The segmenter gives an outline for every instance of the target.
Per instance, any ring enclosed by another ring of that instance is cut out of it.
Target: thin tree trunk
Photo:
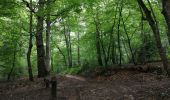
[[[32,69],[31,58],[31,54],[33,45],[32,41],[33,37],[32,29],[33,23],[33,14],[31,10],[30,11],[30,24],[29,31],[30,35],[29,40],[29,46],[27,54],[27,60],[28,68],[29,80],[32,81],[33,81],[33,76]],[[32,10],[32,0],[30,0],[30,6]]]
[[[77,38],[78,38],[77,51],[77,61],[79,67],[80,65],[80,42],[79,44],[80,38],[80,33],[78,32]]]
[[[141,31],[142,43],[144,46],[142,50],[142,59],[141,57],[142,61],[142,64],[145,64],[146,62],[146,38],[144,32],[143,33],[144,27],[144,18],[143,20],[144,16],[142,12],[141,25]]]
[[[116,46],[115,48],[116,44],[115,46],[115,41],[113,41],[112,46],[111,52],[111,56],[112,64],[116,64]]]
[[[51,51],[51,71],[53,72],[54,71],[54,67],[53,58],[53,48]]]
[[[153,18],[151,14],[151,10],[150,12],[149,10],[146,6],[142,0],[137,0],[138,2],[138,3],[143,10],[143,12],[144,12],[146,16],[146,20],[147,20],[150,26],[151,27],[155,37],[155,39],[159,53],[161,59],[164,67],[164,69],[167,73],[170,78],[169,67],[168,60],[166,56],[165,50],[163,49],[160,36],[160,32],[157,23],[156,25],[156,21],[154,20],[157,20]]]
[[[69,30],[66,30],[66,26],[64,24],[64,32],[65,40],[67,51],[67,56],[68,66],[71,67],[72,63],[71,65],[70,56],[70,49],[69,36],[67,35],[68,33],[67,31]],[[70,34],[71,33],[69,33],[69,34]]]
[[[65,25],[64,26],[64,32],[65,40],[67,51],[67,59],[69,65],[69,48],[67,35]]]
[[[123,9],[122,5],[121,8],[119,10],[119,16],[118,25],[118,29],[117,36],[118,42],[119,56],[119,65],[123,64],[122,63],[122,56],[121,45],[120,40],[121,42],[120,37],[120,25],[122,14],[122,7]]]
[[[12,67],[8,75],[7,81],[8,80],[10,80],[11,76],[12,73],[15,67],[16,55],[16,47],[14,47],[13,58]]]
[[[38,3],[39,4],[38,7],[37,23],[36,38],[37,55],[37,61],[38,73],[38,77],[44,77],[48,75],[49,74],[47,70],[45,59],[45,53],[43,41],[43,34],[42,36],[43,32],[43,26],[44,16],[42,12],[44,11],[44,4],[45,0],[39,0]]]
[[[50,39],[51,33],[50,32],[51,28],[50,23],[51,25],[50,16],[50,9],[49,5],[50,7],[50,2],[52,1],[48,0],[47,1],[47,14],[46,25],[47,23],[46,30],[46,66],[48,71],[50,71]]]
[[[126,36],[128,40],[128,45],[130,50],[133,63],[136,65],[135,58],[134,54],[132,49],[131,42],[130,38],[127,32],[125,24],[123,18],[122,19],[123,25]]]
[[[131,60],[131,59],[128,53],[128,51],[126,47],[126,42],[124,41],[122,41],[122,43],[124,47],[125,51],[127,55],[127,57],[129,60],[130,62]]]
[[[57,48],[62,56],[63,56],[64,60],[65,66],[67,66],[67,62],[66,57],[58,45],[56,45]]]
[[[141,35],[140,33],[141,36],[142,46],[143,44],[142,49],[142,55],[140,59],[142,59],[142,61],[140,61],[140,63],[145,64],[146,62],[146,38],[144,32],[144,20],[146,20],[146,18],[145,18],[142,10],[140,7],[141,17],[141,24],[140,22],[141,26],[140,24],[141,28]]]
[[[115,12],[116,12],[114,16],[114,20],[111,31],[110,36],[110,42],[111,46],[110,44],[111,48],[111,60],[114,65],[116,61],[115,60],[116,53],[115,46],[115,38],[113,37],[114,29],[116,22],[117,16],[118,6],[118,2],[117,5]]]
[[[101,54],[100,40],[100,33],[98,23],[96,19],[98,18],[94,18],[94,20],[96,28],[96,42],[97,56],[98,62],[100,66],[104,66],[103,65]],[[95,16],[98,17],[98,14]]]
[[[114,50],[112,50],[114,47],[113,48],[114,44],[114,36],[113,38],[114,29],[116,22],[116,17],[117,13],[116,13],[114,18],[114,22],[112,26],[112,28],[110,34],[110,38],[109,36],[110,41],[107,53],[107,61],[112,60],[112,55]],[[111,50],[111,54],[110,52]],[[110,60],[110,58],[111,58],[111,59]]]
[[[170,45],[170,0],[162,0],[162,9],[163,7],[162,14],[163,14],[167,24],[168,28],[168,32],[167,33],[169,43]]]
[[[69,67],[72,67],[72,50],[71,37],[71,33],[69,25],[68,28],[68,37],[69,49]]]
[[[105,66],[107,66],[108,62],[107,61],[107,57],[106,52],[103,41],[101,40],[103,39],[100,39],[101,47],[103,54]]]
[[[51,58],[51,67],[50,69],[53,73],[54,69],[54,60],[53,62],[54,58],[53,54],[54,52],[54,48],[53,50],[54,46],[52,45],[51,46],[50,50],[51,48],[50,52],[51,50],[50,54]],[[51,35],[51,41],[52,43],[50,43],[53,44],[53,38]]]

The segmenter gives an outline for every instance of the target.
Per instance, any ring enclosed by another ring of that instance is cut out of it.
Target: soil
[[[13,81],[5,82],[7,81],[1,81],[0,84],[0,100],[170,100],[170,79],[165,76],[161,75],[156,75],[151,73],[147,73],[129,70],[121,70],[114,72],[109,76],[97,76],[93,78],[89,78],[78,75],[74,75],[56,76],[57,84],[57,98],[51,98],[50,92],[50,88],[45,88],[45,85],[43,79],[40,79],[36,78],[34,82],[27,81],[29,80],[25,78],[24,78]]]

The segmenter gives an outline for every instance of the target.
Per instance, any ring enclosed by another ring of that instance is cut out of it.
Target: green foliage
[[[157,49],[156,44],[154,40],[151,36],[147,35],[146,37],[145,35],[145,44],[142,44],[138,52],[136,53],[138,54],[137,58],[137,62],[142,63],[145,61],[159,60],[159,57]]]
[[[78,74],[81,69],[81,67],[72,67],[74,68],[69,68],[63,71],[60,72],[63,74]]]
[[[49,4],[45,2],[45,7],[39,12],[37,12],[37,2],[33,1],[33,6],[35,11],[33,14],[33,47],[32,52],[31,59],[33,70],[34,75],[37,74],[37,69],[36,65],[37,61],[36,49],[35,45],[36,19],[37,15],[44,15],[45,21],[47,17],[46,15],[50,13],[51,23],[51,43],[50,41],[51,49],[51,56],[53,59],[52,64],[54,73],[71,74],[75,74],[82,71],[93,70],[98,66],[96,44],[96,25],[95,21],[97,21],[98,26],[100,33],[100,43],[102,43],[104,49],[101,48],[102,61],[105,61],[104,54],[109,58],[108,65],[117,64],[119,60],[118,40],[117,35],[118,31],[120,32],[120,37],[122,56],[122,64],[132,63],[132,56],[131,52],[129,48],[127,34],[130,39],[130,44],[136,60],[140,63],[144,54],[147,61],[152,60],[159,59],[158,53],[155,42],[155,39],[151,30],[147,22],[143,19],[143,28],[142,30],[141,19],[142,16],[138,5],[136,0],[53,0]],[[0,0],[0,66],[0,76],[7,77],[10,71],[13,61],[13,56],[15,51],[16,53],[15,68],[12,75],[17,77],[20,76],[27,75],[27,70],[26,53],[28,49],[29,29],[29,13],[30,9],[20,0]],[[170,58],[170,52],[167,40],[165,23],[164,18],[160,10],[160,2],[155,1],[151,1],[154,12],[156,13],[156,18],[159,24],[163,46],[167,49],[167,54]],[[74,67],[68,69],[68,60],[69,56],[67,52],[66,42],[65,37],[63,33],[70,34],[72,61]],[[80,53],[80,65],[78,62],[78,46]],[[119,15],[121,4],[123,8],[122,12],[122,16]],[[43,38],[45,42],[45,33],[46,29],[44,24],[44,29]],[[121,18],[120,26],[118,30],[118,23]],[[126,25],[123,26],[122,19]],[[148,2],[145,2],[147,5],[149,9]],[[112,61],[114,57],[116,61]]]
[[[75,66],[71,68],[69,68],[65,66],[58,66],[60,67],[56,67],[53,71],[52,73],[63,74],[61,75],[70,74],[77,74],[81,71],[82,67],[76,66]]]

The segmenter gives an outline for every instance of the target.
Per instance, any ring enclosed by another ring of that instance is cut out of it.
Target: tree
[[[121,45],[120,41],[121,43],[120,34],[120,27],[122,15],[123,3],[121,0],[121,6],[120,4],[121,7],[119,9],[119,18],[118,22],[117,35],[118,46],[119,52],[119,65],[123,64],[122,63],[122,54]]]
[[[32,33],[33,29],[32,30],[33,26],[33,18],[32,5],[32,0],[30,0],[30,9],[31,7],[30,12],[30,18],[29,31],[30,36],[29,39],[29,46],[27,54],[27,58],[28,68],[29,80],[32,81],[33,81],[33,76],[32,69],[31,56],[32,49],[33,45],[32,41],[33,37],[33,31]]]
[[[158,60],[162,59],[166,72],[169,69],[166,55],[167,54],[169,58],[169,49],[167,39],[160,39],[163,38],[167,38],[170,32],[168,34],[164,34],[166,29],[165,24],[169,24],[169,0],[162,0],[163,16],[160,12],[160,9],[158,5],[162,1],[137,0],[140,5],[140,9],[135,0],[36,0],[0,0],[0,34],[1,32],[0,39],[0,75],[7,77],[12,69],[11,78],[16,75],[18,75],[19,71],[28,66],[28,72],[31,81],[32,74],[38,72],[38,77],[43,77],[49,74],[50,68],[53,73],[58,72],[67,72],[64,70],[74,69],[70,67],[76,66],[75,69],[79,69],[85,65],[99,67],[99,66],[106,67],[133,63],[136,64],[144,64],[150,61]],[[14,58],[14,49],[16,49],[15,56],[15,61]],[[166,22],[161,20],[165,18]],[[14,45],[13,40],[17,43]],[[37,46],[33,46],[35,42]],[[89,69],[93,67],[85,67]],[[25,73],[25,69],[21,74]],[[12,67],[14,61],[14,67]],[[14,39],[12,40],[13,35]],[[24,56],[27,55],[27,58]],[[34,67],[37,66],[37,69]],[[29,39],[29,41],[25,40]],[[34,40],[35,35],[35,41]]]
[[[6,79],[10,80],[11,78],[11,76],[16,64],[16,47],[14,47],[13,55],[13,59],[11,69],[9,73],[8,74],[8,78]],[[16,43],[17,42],[13,43],[16,44]]]
[[[137,0],[138,2],[138,3],[145,14],[146,15],[146,19],[148,22],[150,26],[151,27],[154,34],[155,39],[156,43],[159,53],[161,59],[164,66],[164,69],[167,73],[170,78],[169,66],[168,63],[168,60],[166,56],[165,51],[162,46],[160,35],[160,31],[156,21],[155,16],[154,18],[151,14],[151,11],[147,8],[143,1],[144,0]]]
[[[51,13],[50,8],[51,0],[47,0],[47,12],[46,25],[46,66],[49,73],[50,65],[50,43],[51,31],[50,33],[51,29],[51,25],[50,27],[51,22],[50,13]]]
[[[99,23],[98,15],[98,11],[97,11],[95,16],[94,19],[96,30],[96,46],[97,56],[98,62],[100,66],[103,66],[102,57],[101,53],[101,49],[100,36]],[[98,9],[97,8],[97,10],[98,10]]]
[[[169,43],[170,45],[170,0],[161,0],[162,2],[162,9],[163,7],[162,14],[163,14],[167,24],[168,28],[168,32],[167,33]]]
[[[65,41],[67,52],[68,66],[71,67],[72,67],[72,51],[71,40],[71,36],[69,35],[71,35],[70,31],[71,33],[69,25],[66,23],[64,23],[64,33]]]
[[[49,73],[46,66],[45,53],[44,47],[43,36],[42,36],[44,28],[44,23],[43,25],[44,21],[43,23],[44,19],[44,6],[45,0],[39,0],[38,2],[38,6],[37,19],[36,34],[36,39],[37,55],[37,61],[38,73],[38,77],[44,77],[48,75]]]

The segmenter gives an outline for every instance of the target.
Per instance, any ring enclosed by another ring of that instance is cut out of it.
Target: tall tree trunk
[[[120,37],[120,25],[122,14],[122,8],[123,8],[121,4],[121,8],[119,10],[119,18],[118,23],[117,36],[118,43],[119,55],[119,65],[123,64],[122,63],[122,56],[121,45],[120,40],[121,42]]]
[[[111,58],[112,64],[116,64],[116,48],[115,41],[113,41],[112,45],[111,54]]]
[[[50,16],[50,2],[52,1],[48,0],[47,1],[47,14],[46,25],[47,23],[46,30],[46,66],[48,71],[50,71],[50,39],[51,33],[50,32],[51,28],[50,23],[51,25]]]
[[[94,20],[96,28],[96,44],[97,56],[98,62],[100,66],[103,66],[102,58],[101,51],[100,38],[100,34],[97,18],[98,20],[97,16],[98,18],[98,14],[97,14],[95,19],[94,17]]]
[[[68,28],[68,37],[69,49],[69,67],[72,67],[73,63],[72,65],[72,50],[71,37],[71,33],[69,25]]]
[[[130,38],[127,32],[125,24],[123,19],[122,17],[123,27],[128,41],[128,45],[130,50],[132,60],[135,65],[136,65],[135,58],[134,54],[132,49],[131,42]]]
[[[80,33],[78,31],[77,37],[78,41],[77,48],[77,62],[80,67],[80,42],[79,44],[80,38]]]
[[[131,61],[132,59],[129,54],[127,48],[129,47],[126,47],[126,41],[122,41],[122,45],[124,46],[124,49],[126,53],[128,60]]]
[[[68,32],[68,28],[67,30],[65,24],[64,26],[64,33],[66,46],[67,52],[67,56],[68,66],[71,67],[72,67],[72,66],[71,53],[70,55],[71,52],[70,47],[71,49],[70,43],[71,45],[70,40],[70,32]]]
[[[103,42],[101,38],[100,41],[101,47],[103,54],[102,56],[104,57],[104,63],[106,67],[108,63],[107,58],[105,47]]]
[[[45,57],[45,53],[43,41],[43,34],[42,36],[43,32],[43,27],[44,23],[43,25],[44,17],[43,13],[44,9],[44,2],[46,1],[42,0],[39,0],[38,3],[39,5],[38,6],[37,21],[37,25],[36,29],[37,27],[36,34],[36,39],[37,55],[37,61],[38,73],[38,77],[44,77],[48,75],[49,74],[46,66]]]
[[[56,46],[60,53],[63,57],[65,65],[66,66],[67,66],[67,62],[65,54],[64,54],[58,45],[56,45]]]
[[[116,24],[117,15],[118,13],[117,14],[118,10],[118,2],[115,10],[114,20],[113,24],[111,28],[110,39],[110,48],[109,49],[111,49],[111,56],[112,57],[110,57],[113,64],[117,63],[116,62],[116,58],[115,60],[116,56],[115,58],[116,54],[116,50],[115,43],[115,38],[113,36],[114,32],[114,28]],[[110,51],[110,50],[107,50],[109,51]]]
[[[138,2],[138,3],[142,9],[146,16],[146,20],[147,20],[149,24],[152,29],[152,31],[153,31],[156,42],[160,57],[162,61],[164,68],[164,69],[167,73],[169,77],[170,75],[169,70],[169,66],[165,51],[162,46],[160,35],[159,27],[158,26],[155,20],[157,20],[153,18],[151,14],[151,12],[146,6],[143,1],[144,0],[137,0]]]
[[[54,67],[53,58],[53,50],[51,50],[51,69],[49,69],[53,72],[54,71]]]
[[[33,36],[32,32],[33,20],[33,14],[31,9],[30,12],[30,22],[29,31],[30,35],[29,40],[29,46],[27,54],[27,60],[28,68],[29,80],[32,81],[33,81],[33,76],[32,69],[31,58],[31,54],[33,45],[32,40]],[[30,7],[32,10],[32,0],[30,0]]]
[[[7,80],[10,80],[11,79],[11,75],[15,67],[16,55],[16,47],[14,47],[13,56],[12,66],[10,72],[9,71]]]
[[[162,0],[162,8],[163,8],[162,13],[164,16],[168,27],[168,31],[167,34],[169,43],[170,45],[170,0]]]
[[[51,68],[50,69],[53,73],[54,69],[54,55],[53,57],[54,51],[54,46],[52,45],[51,46],[50,50],[51,48],[50,52],[51,50],[50,54],[51,58],[50,56],[51,60]],[[53,44],[53,38],[51,35],[51,41],[52,43],[50,43]]]
[[[69,65],[69,47],[67,35],[66,30],[65,24],[64,26],[64,31],[65,41],[67,52],[67,61]],[[59,50],[60,50],[60,49],[59,48]],[[64,57],[64,56],[63,55],[63,57]],[[67,65],[67,64],[66,63],[66,65]]]
[[[141,26],[140,30],[141,28],[140,32],[141,30],[140,36],[141,34],[142,48],[142,53],[140,59],[141,59],[140,62],[142,64],[146,64],[146,34],[144,34],[144,22],[145,18],[142,10],[140,7],[141,17],[141,21],[140,26]],[[142,61],[141,62],[141,60],[142,60]]]
[[[142,58],[141,56],[142,62],[140,63],[145,64],[146,64],[146,36],[144,32],[144,16],[142,12],[142,9],[141,11],[142,15],[141,20],[141,30],[142,44],[144,45],[142,51]]]

